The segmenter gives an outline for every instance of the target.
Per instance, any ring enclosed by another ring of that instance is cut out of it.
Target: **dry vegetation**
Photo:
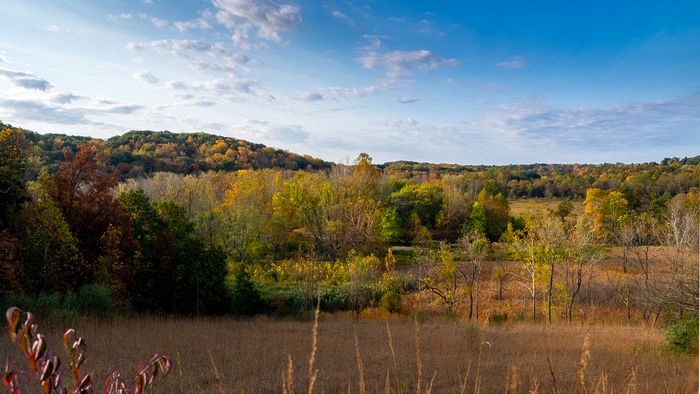
[[[553,211],[555,211],[561,202],[567,199],[555,198],[518,198],[508,200],[511,215],[517,217],[540,216],[546,215]],[[573,200],[573,213],[577,215],[583,213],[584,205],[582,200]]]
[[[560,325],[547,326],[522,323],[497,327],[485,327],[459,322],[433,322],[420,324],[418,334],[414,321],[408,318],[393,318],[388,325],[382,320],[360,319],[357,323],[341,316],[327,316],[319,322],[315,366],[318,370],[315,392],[360,392],[363,379],[367,392],[383,392],[388,378],[392,392],[416,392],[417,374],[416,343],[420,342],[421,382],[423,391],[429,390],[432,382],[432,392],[475,392],[478,384],[481,392],[553,392],[552,375],[556,380],[556,393],[575,392],[581,374],[587,392],[691,392],[696,370],[691,357],[672,354],[662,350],[662,332],[644,327]],[[82,320],[75,325],[78,333],[88,339],[87,372],[97,376],[113,368],[134,373],[139,361],[147,359],[156,351],[170,355],[174,363],[172,373],[153,388],[153,392],[166,393],[234,392],[269,393],[282,391],[283,375],[287,375],[288,356],[292,357],[294,391],[307,392],[313,322],[265,319],[242,321],[228,319],[141,318],[110,321]],[[57,327],[43,329],[47,336],[50,349],[59,348],[63,331]],[[6,340],[0,342],[0,355],[17,359],[16,348]],[[589,347],[584,347],[585,333],[589,331]],[[587,351],[591,357],[581,357]],[[358,366],[362,367],[362,380]]]

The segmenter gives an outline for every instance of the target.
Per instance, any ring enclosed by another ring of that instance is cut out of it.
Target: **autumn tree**
[[[81,283],[85,283],[84,262],[79,251],[79,245],[71,231],[60,208],[50,199],[40,199],[32,204],[25,217],[27,224],[23,238],[25,240],[23,261],[24,273],[27,279],[24,290],[35,295],[41,292],[64,292],[77,289]]]
[[[377,278],[381,264],[380,260],[373,255],[365,256],[357,253],[351,249],[346,259],[346,264],[348,275],[348,281],[347,290],[356,320],[362,311],[369,303],[371,299],[371,286],[373,281]]]
[[[128,215],[123,210],[114,193],[119,178],[117,173],[108,173],[104,171],[105,157],[100,145],[81,144],[75,154],[67,149],[63,152],[66,159],[60,166],[59,171],[46,178],[42,183],[46,199],[52,200],[61,211],[70,230],[78,244],[78,249],[85,264],[81,273],[87,284],[95,280],[99,269],[99,258],[104,253],[103,238],[109,228],[118,229],[121,235],[119,247],[123,252],[123,257],[129,259],[128,255],[135,249]]]
[[[433,257],[433,265],[427,275],[420,279],[422,286],[436,296],[436,301],[445,306],[448,316],[454,316],[459,299],[460,290],[457,283],[458,275],[457,266],[454,258],[454,254],[445,243],[441,243],[438,251],[431,253]]]
[[[592,232],[590,222],[584,218],[579,218],[573,228],[569,229],[564,237],[564,246],[562,250],[562,258],[564,285],[567,292],[565,311],[566,317],[569,322],[573,322],[574,308],[582,288],[586,280],[590,280],[597,263],[602,259],[602,251],[599,245],[598,245]],[[629,296],[627,300],[629,303]]]
[[[603,190],[596,188],[591,188],[586,191],[585,208],[585,213],[591,217],[594,226],[593,230],[598,237],[610,239],[618,233],[629,211],[628,206],[629,204],[622,193],[614,190]]]

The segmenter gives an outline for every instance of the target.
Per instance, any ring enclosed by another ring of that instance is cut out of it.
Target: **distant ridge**
[[[161,171],[180,173],[213,170],[231,171],[245,169],[279,168],[293,170],[321,170],[329,168],[334,164],[308,155],[303,155],[239,139],[198,132],[190,133],[176,133],[164,131],[133,130],[106,140],[96,138],[61,134],[41,134],[31,131],[25,130],[27,137],[39,150],[43,163],[53,168],[64,159],[63,149],[76,150],[79,144],[94,141],[103,144],[107,149],[107,159],[110,165],[127,176],[136,176]],[[0,122],[0,129],[17,128]]]
[[[64,158],[63,149],[76,150],[79,144],[96,141],[105,147],[108,164],[125,177],[135,177],[161,171],[185,174],[201,171],[233,171],[243,169],[275,168],[293,170],[328,170],[335,164],[320,159],[239,139],[200,132],[186,133],[176,133],[165,131],[133,130],[106,140],[89,137],[60,134],[42,134],[25,130],[27,137],[39,151],[42,162],[54,170]],[[529,182],[559,176],[591,175],[597,178],[603,172],[617,173],[626,176],[641,171],[655,173],[654,178],[665,172],[676,172],[682,167],[692,166],[694,175],[700,163],[700,155],[692,157],[678,158],[666,158],[658,162],[628,164],[620,163],[586,164],[550,164],[544,163],[497,165],[468,165],[406,161],[394,161],[377,165],[387,174],[405,178],[429,178],[434,176],[455,175],[467,173],[483,173],[485,178],[495,177],[496,172],[501,173],[500,181],[504,188],[509,181],[524,181]],[[17,128],[0,122],[0,129]]]

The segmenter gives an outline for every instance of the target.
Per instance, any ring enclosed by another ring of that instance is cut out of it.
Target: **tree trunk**
[[[553,288],[554,266],[554,262],[550,262],[550,274],[549,278],[548,295],[548,322],[551,323],[552,321],[552,298]]]
[[[475,308],[475,316],[478,322],[479,316],[479,298],[478,287],[478,283],[479,282],[475,283],[475,287],[474,291],[475,295],[475,302],[474,300]]]
[[[473,307],[474,301],[472,292],[470,292],[469,295],[470,304],[469,305],[469,313],[468,318],[470,322],[472,320],[473,312]]]

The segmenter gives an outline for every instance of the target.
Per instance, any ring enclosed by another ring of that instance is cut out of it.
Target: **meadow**
[[[525,323],[490,326],[456,321],[434,320],[420,323],[408,317],[389,316],[385,320],[365,316],[356,321],[343,314],[321,315],[317,328],[317,346],[313,368],[318,370],[314,391],[321,393],[354,392],[448,392],[488,393],[499,392],[598,392],[677,393],[692,392],[697,386],[697,363],[692,356],[675,354],[664,350],[662,330],[639,326],[564,324],[549,325]],[[283,382],[289,379],[288,362],[290,356],[293,363],[292,386],[295,392],[307,392],[314,322],[275,319],[262,317],[248,320],[225,318],[191,319],[181,318],[140,317],[111,320],[81,319],[72,325],[88,342],[86,372],[98,378],[107,371],[117,369],[131,375],[140,361],[146,360],[155,352],[170,355],[174,368],[165,379],[156,383],[151,393],[281,393]],[[41,330],[48,337],[49,350],[60,351],[63,329],[52,323]],[[19,352],[7,339],[0,342],[0,354],[13,358],[19,357]]]

